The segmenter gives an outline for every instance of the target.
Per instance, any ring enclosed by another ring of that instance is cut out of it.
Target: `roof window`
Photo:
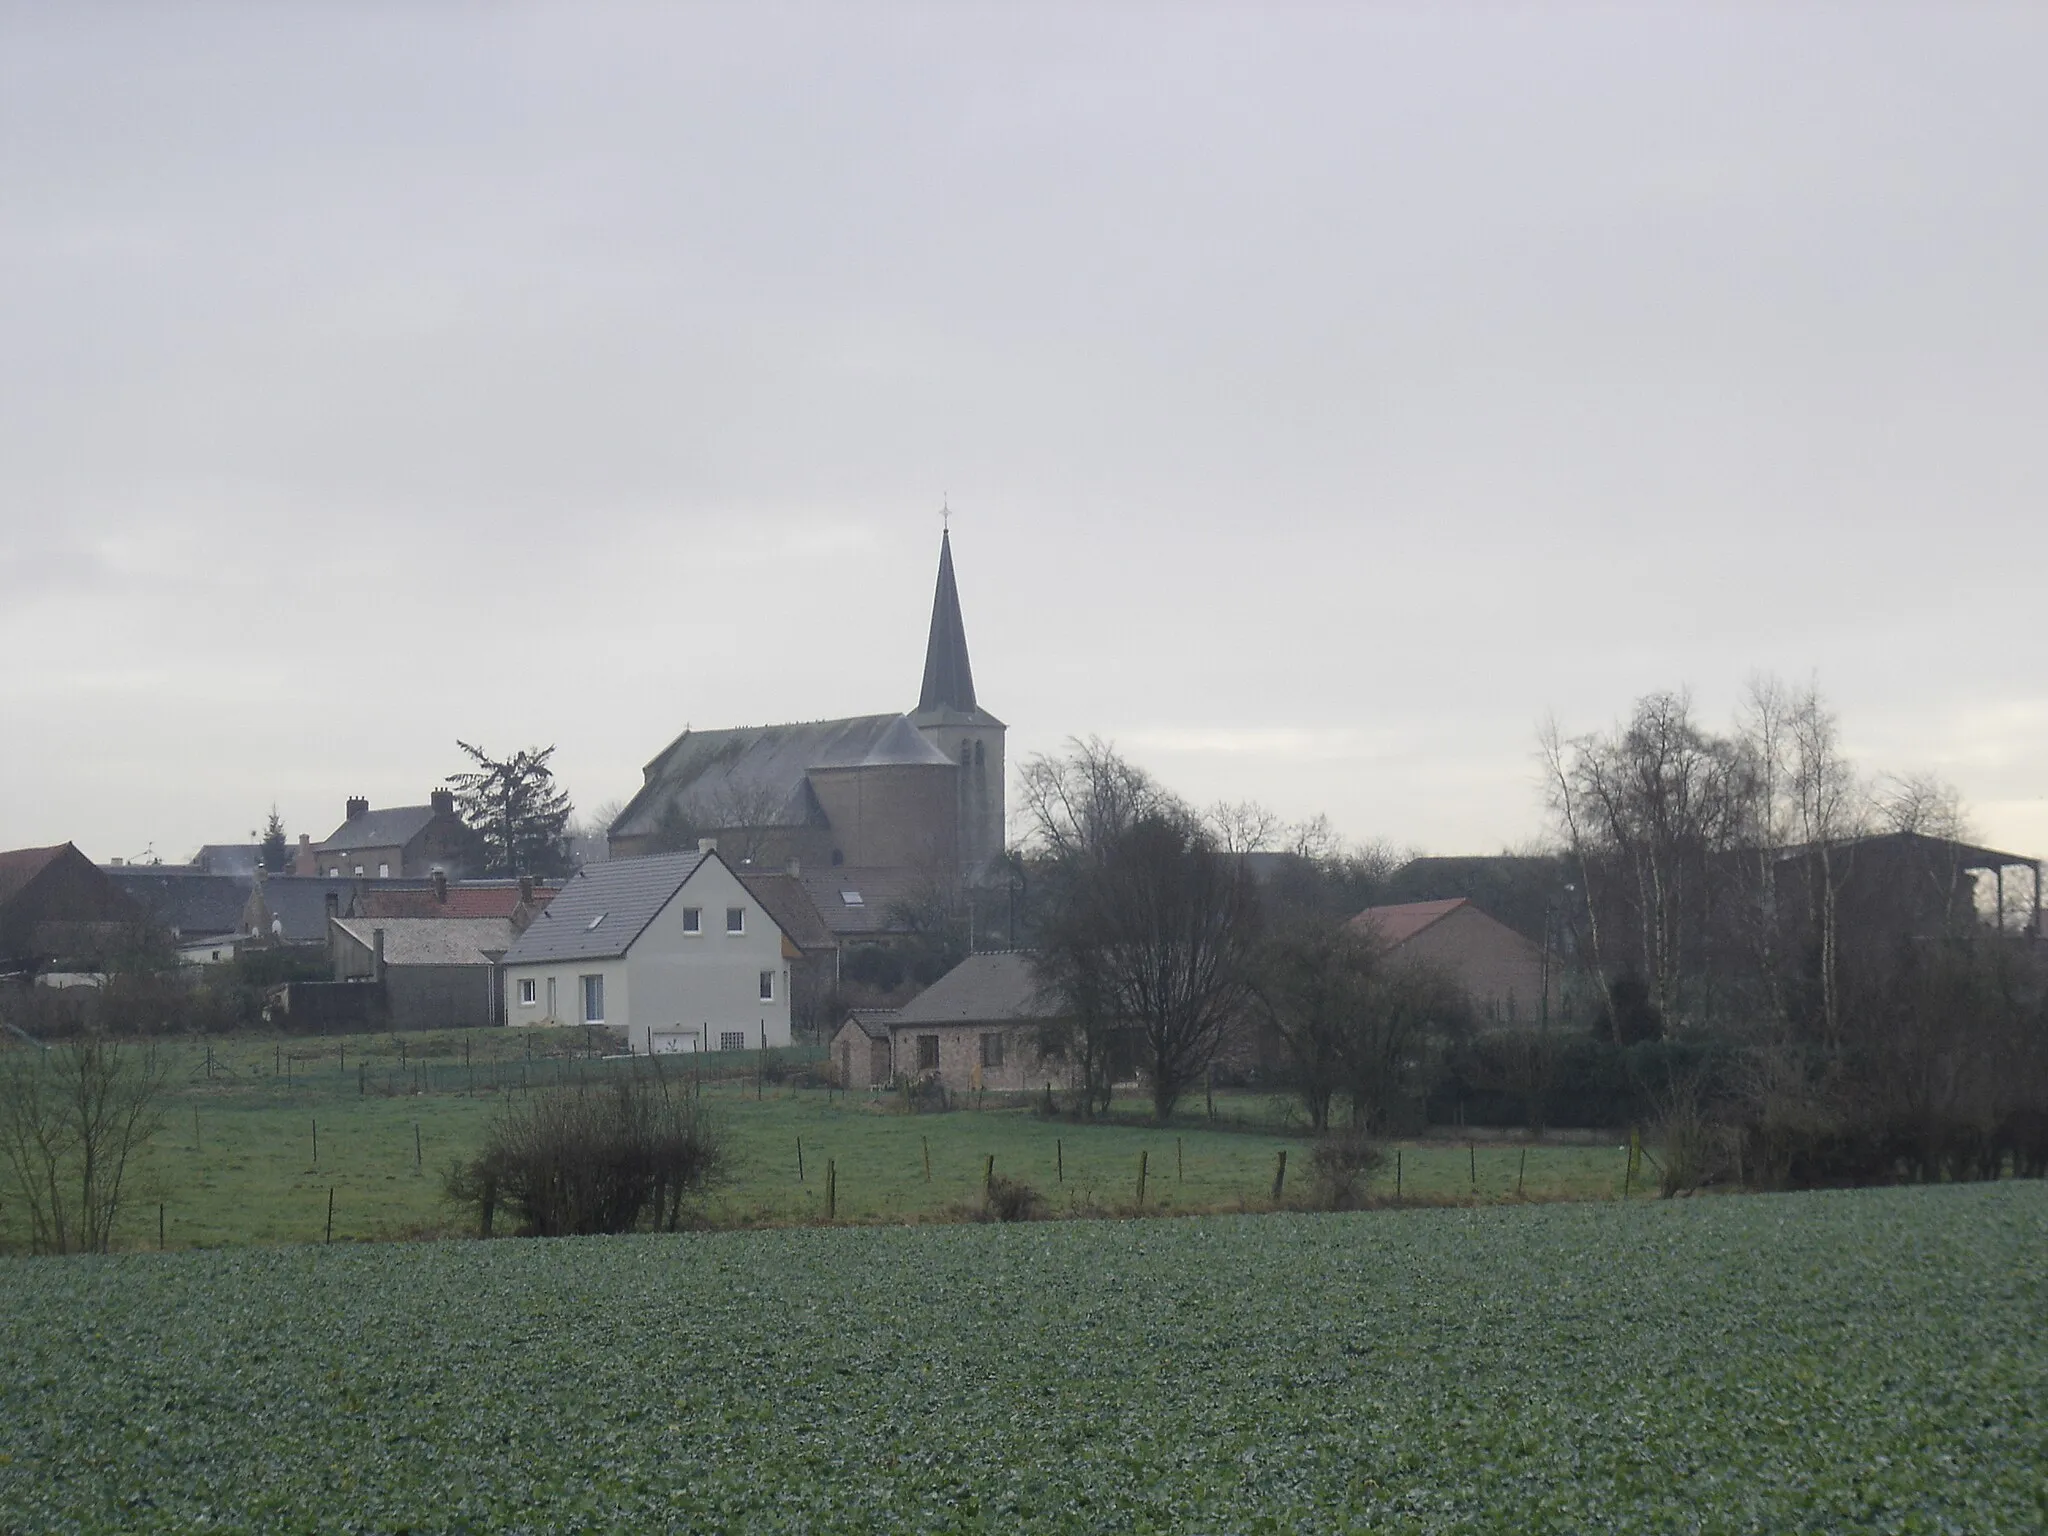
[[[840,893],[843,904],[849,907],[864,907],[864,898],[860,890],[844,889]]]
[[[608,915],[608,912],[602,912],[590,920],[586,927],[586,932],[595,931]]]

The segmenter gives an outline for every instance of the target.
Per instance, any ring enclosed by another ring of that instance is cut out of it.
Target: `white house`
[[[787,1046],[790,1042],[789,963],[801,953],[711,846],[697,852],[619,859],[583,867],[513,943],[503,960],[507,1021],[514,1026],[601,1024],[623,1032],[631,1051],[642,1054]]]

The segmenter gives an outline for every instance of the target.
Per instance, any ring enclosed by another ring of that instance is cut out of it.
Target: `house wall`
[[[790,1045],[790,962],[784,958],[781,931],[748,890],[718,861],[710,860],[699,868],[634,942],[625,958],[507,966],[504,981],[507,1020],[513,1025],[582,1024],[582,976],[596,974],[605,977],[605,1025],[623,1032],[630,1050],[640,1054],[667,1049],[720,1049],[723,1035],[739,1033],[745,1049],[770,1048]],[[694,936],[683,931],[683,910],[694,906],[702,910],[702,930]],[[744,932],[733,936],[724,928],[727,907],[744,909]],[[759,999],[759,975],[773,972],[774,1000]],[[556,980],[556,1019],[547,1018],[547,980]],[[519,982],[534,980],[536,1002],[519,1002]]]
[[[858,1025],[848,1021],[835,1036],[830,1044],[831,1066],[841,1087],[856,1089],[883,1086],[891,1080],[890,1044],[887,1039],[876,1040]]]
[[[1541,951],[1535,943],[1469,905],[1456,910],[1400,946],[1399,954],[1437,967],[1454,978],[1470,996],[1483,1024],[1534,1026],[1541,1022],[1544,977]],[[1556,1018],[1561,967],[1551,966],[1552,1011]]]
[[[935,1077],[953,1092],[969,1092],[977,1087],[992,1092],[1029,1092],[1042,1090],[1049,1081],[1057,1091],[1070,1087],[1071,1073],[1065,1060],[1040,1060],[1038,1048],[1039,1023],[1012,1020],[998,1023],[903,1024],[891,1027],[894,1063],[900,1076],[934,1075],[920,1069],[919,1037],[937,1035],[939,1042],[939,1064]],[[981,1067],[981,1037],[987,1033],[1004,1039],[1003,1064],[995,1067]]]
[[[391,878],[423,871],[408,871],[404,866],[404,849],[398,844],[341,851],[316,851],[315,858],[316,873],[323,877],[336,870],[342,878],[351,878],[359,873],[365,878],[379,878],[380,868],[388,867]]]

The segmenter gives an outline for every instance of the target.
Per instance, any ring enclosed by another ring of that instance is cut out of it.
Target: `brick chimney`
[[[439,904],[446,905],[448,897],[448,878],[445,871],[436,869],[432,874],[433,888],[436,900]]]
[[[532,875],[520,875],[519,880],[520,904],[529,906],[534,900],[534,881]]]
[[[441,788],[430,791],[430,807],[436,814],[451,816],[456,815],[455,799],[451,790]]]
[[[369,803],[366,797],[350,797],[346,802],[346,820],[353,821],[368,815]]]
[[[301,832],[298,838],[298,845],[293,854],[292,873],[297,876],[311,876],[317,873],[317,865],[309,834]]]

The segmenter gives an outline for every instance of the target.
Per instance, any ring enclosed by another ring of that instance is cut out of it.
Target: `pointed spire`
[[[948,531],[942,532],[942,544],[919,712],[948,709],[972,713],[977,707],[955,576]]]

